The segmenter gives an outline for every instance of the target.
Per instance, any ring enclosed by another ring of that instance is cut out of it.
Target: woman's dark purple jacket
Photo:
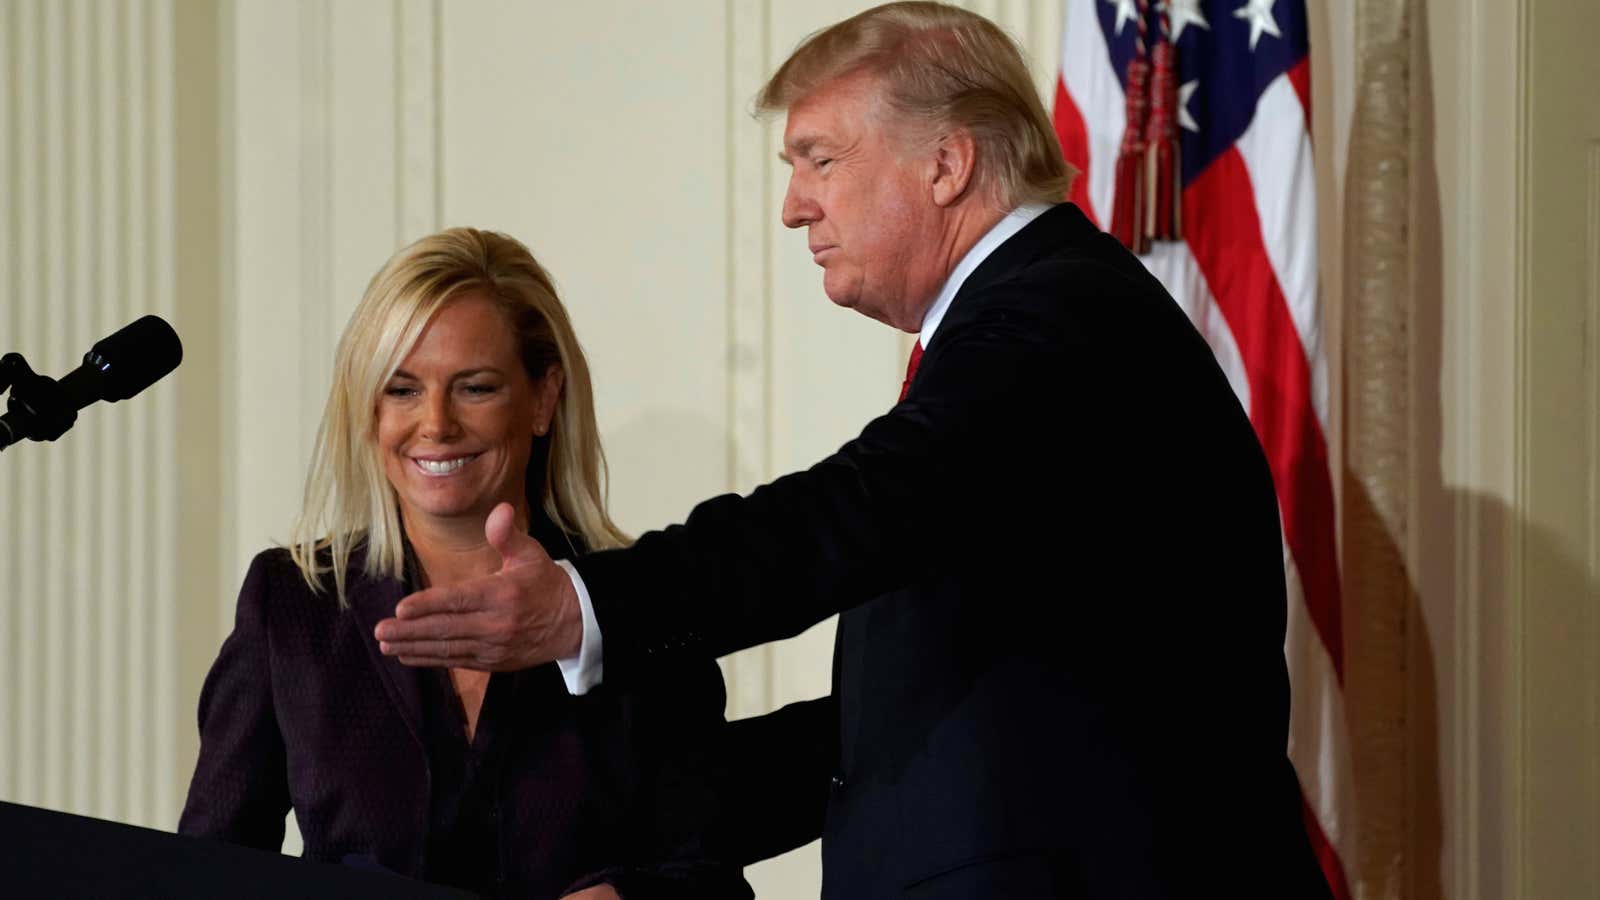
[[[350,566],[346,609],[330,594],[311,591],[285,549],[273,549],[254,558],[239,597],[236,622],[204,684],[199,704],[200,754],[178,831],[265,849],[281,849],[287,811],[293,806],[308,859],[378,866],[418,878],[426,873],[430,803],[429,759],[423,741],[422,678],[432,676],[381,654],[372,633],[377,622],[392,615],[407,588],[397,579],[372,580],[361,573],[360,551]],[[612,882],[631,898],[654,896],[750,896],[738,869],[715,861],[704,840],[719,805],[707,775],[707,749],[723,722],[724,689],[716,664],[708,660],[669,670],[621,692],[602,685],[583,696],[570,696],[554,663],[529,672],[507,717],[518,722],[496,792],[506,895],[555,898],[575,883]]]

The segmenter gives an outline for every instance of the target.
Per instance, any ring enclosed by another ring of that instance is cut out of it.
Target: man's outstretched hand
[[[513,507],[503,502],[492,511],[485,523],[486,539],[502,556],[501,570],[490,576],[412,593],[399,603],[395,618],[385,619],[374,629],[382,652],[412,666],[468,668],[491,671],[518,670],[577,655],[582,642],[583,622],[576,592],[566,572],[556,565],[538,542],[515,527]]]

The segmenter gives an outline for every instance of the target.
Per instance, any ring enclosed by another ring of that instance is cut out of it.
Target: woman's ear
[[[535,386],[535,417],[534,432],[538,437],[548,434],[559,402],[564,382],[564,372],[558,364],[552,364]]]

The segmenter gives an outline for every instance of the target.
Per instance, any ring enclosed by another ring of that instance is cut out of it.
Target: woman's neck
[[[501,565],[501,558],[497,550],[489,544],[484,532],[485,516],[440,518],[424,515],[414,515],[402,509],[403,525],[427,586],[443,586],[496,573]],[[528,504],[524,499],[516,503],[515,519],[516,527],[526,532],[529,526]]]

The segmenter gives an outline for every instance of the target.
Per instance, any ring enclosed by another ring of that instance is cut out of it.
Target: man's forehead
[[[846,76],[829,83],[799,99],[788,110],[785,125],[783,158],[804,156],[815,149],[832,147],[846,143],[870,128],[869,112],[877,101],[872,82],[862,78]]]

